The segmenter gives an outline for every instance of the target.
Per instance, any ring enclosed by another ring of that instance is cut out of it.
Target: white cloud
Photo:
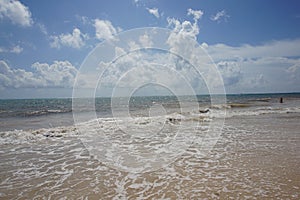
[[[96,38],[100,40],[106,40],[113,39],[114,37],[114,35],[116,35],[118,31],[118,27],[117,30],[112,24],[110,21],[106,20],[95,19],[94,22],[94,26],[96,30]]]
[[[212,18],[209,18],[213,21],[221,22],[220,21],[222,20],[227,21],[230,16],[227,14],[225,10],[223,10],[218,12],[214,15],[210,17]]]
[[[52,41],[53,40],[50,44],[51,47],[56,48],[60,48],[61,46],[65,46],[79,49],[80,48],[85,45],[85,44],[84,40],[89,37],[85,34],[82,34],[80,30],[81,29],[75,28],[74,29],[72,33],[73,34],[68,33],[66,34],[62,34],[58,36],[51,36]]]
[[[168,26],[172,28],[174,33],[178,36],[177,37],[181,35],[181,36],[186,37],[186,36],[196,39],[197,35],[199,34],[199,30],[198,21],[202,16],[203,15],[203,11],[199,10],[196,10],[188,9],[187,15],[193,15],[194,22],[193,23],[189,21],[186,20],[186,21],[181,22],[178,20],[174,18],[167,18]]]
[[[286,71],[291,78],[291,80],[292,80],[298,83],[299,86],[300,82],[300,60],[299,58],[298,62],[297,62],[288,68],[287,69]]]
[[[11,50],[12,53],[14,53],[18,54],[22,52],[23,50],[23,48],[18,45],[16,46],[14,46]]]
[[[300,61],[300,40],[286,41],[275,41],[260,45],[250,45],[232,46],[224,44],[220,44],[210,45],[206,43],[198,44],[196,39],[200,32],[197,20],[201,19],[203,12],[189,9],[186,14],[193,16],[193,20],[189,21],[187,20],[183,21],[173,18],[167,18],[168,26],[172,29],[170,35],[166,36],[167,41],[159,40],[159,43],[166,47],[160,49],[166,49],[170,51],[172,55],[160,52],[135,51],[126,55],[126,52],[135,50],[145,46],[156,46],[157,42],[155,34],[157,30],[147,32],[141,31],[135,41],[125,41],[126,45],[121,42],[116,44],[122,44],[115,47],[115,56],[125,55],[119,58],[113,63],[100,63],[98,71],[100,73],[101,69],[106,69],[101,78],[101,85],[106,92],[111,89],[119,82],[120,91],[124,91],[124,94],[132,88],[150,82],[157,83],[161,82],[179,91],[186,92],[183,86],[184,81],[188,81],[195,90],[200,93],[206,90],[205,84],[210,87],[222,89],[220,86],[224,83],[227,91],[230,93],[251,92],[269,92],[292,91],[300,91],[299,85]],[[91,87],[95,85],[92,81],[96,82],[100,79],[94,72],[82,77],[87,81],[79,86],[87,86]],[[174,55],[179,55],[190,62],[199,69],[200,73],[193,67]],[[206,52],[210,55],[216,64],[216,66],[212,66],[212,60],[207,58]],[[220,81],[218,73],[212,72],[217,68],[224,81]],[[179,75],[187,79],[185,80],[177,78]],[[93,78],[88,78],[92,76],[96,76]]]
[[[227,85],[227,90],[231,92],[273,92],[296,91],[300,91],[300,68],[297,66],[300,66],[300,39],[288,40],[274,41],[259,45],[251,45],[231,46],[223,44],[207,45],[206,50],[216,63],[223,63],[225,62],[240,66],[240,72],[230,71],[230,66],[226,72],[220,70],[225,82]],[[239,81],[234,84],[229,85],[226,79],[231,78],[238,78]]]
[[[107,68],[101,79],[101,86],[106,89],[111,88],[119,81],[119,86],[123,96],[128,91],[133,88],[150,82],[160,84],[165,84],[167,88],[175,90],[181,94],[192,94],[189,86],[194,87],[195,90],[200,93],[207,89],[206,88],[200,73],[197,71],[189,64],[175,54],[182,55],[182,54],[187,55],[187,58],[196,59],[200,58],[198,52],[191,52],[192,47],[196,42],[196,37],[199,33],[199,29],[197,22],[200,17],[197,13],[194,22],[186,21],[182,22],[173,18],[168,18],[169,25],[173,30],[170,35],[166,37],[167,41],[159,40],[159,42],[172,52],[176,53],[174,54],[170,54],[163,51],[155,51],[151,50],[143,51],[135,51],[119,58],[115,63],[101,63],[100,68]],[[140,31],[140,34],[136,41],[127,41],[125,46],[115,48],[115,55],[117,56],[127,51],[131,51],[144,47],[148,47],[153,45],[158,42],[154,38],[156,34],[160,35],[159,31],[155,29],[151,31]],[[195,62],[199,65],[201,62],[201,58]],[[216,79],[214,76],[214,82]]]
[[[56,87],[65,88],[69,88],[73,86],[74,79],[78,70],[69,62],[67,61],[56,61],[50,65],[46,63],[34,63],[32,66],[33,71],[27,71],[23,69],[14,69],[10,68],[6,62],[0,59],[0,88],[52,88],[50,87],[58,88]]]
[[[151,37],[147,34],[145,34],[139,37],[139,42],[141,43],[142,47],[151,47],[153,44],[152,40],[151,42]]]
[[[203,11],[199,10],[194,10],[190,8],[188,10],[188,16],[191,15],[195,16],[194,17],[194,19],[195,21],[200,19],[203,15],[204,14]]]
[[[17,45],[15,46],[14,46],[10,48],[0,47],[0,53],[13,53],[18,54],[22,52],[23,50],[23,48],[18,45]]]
[[[133,4],[138,7],[140,6],[142,2],[140,1],[142,0],[133,0]]]
[[[36,23],[37,26],[43,34],[47,36],[48,34],[47,30],[44,24],[40,23]]]
[[[190,82],[193,86],[192,82],[199,84],[199,74],[180,58],[179,61],[177,56],[160,51],[156,51],[146,52],[142,50],[140,51],[136,51],[131,54],[127,54],[117,59],[117,61],[113,63],[100,63],[99,67],[106,70],[101,78],[101,86],[100,90],[104,88],[118,88],[118,95],[128,95],[132,89],[151,83],[160,84],[164,85],[173,92],[177,91],[181,94],[186,94],[190,91],[187,82]],[[124,53],[124,50],[118,47],[115,54]],[[94,80],[99,81],[99,76]],[[92,78],[87,79],[92,81]],[[187,77],[187,80],[183,79]]]
[[[20,2],[16,0],[1,0],[0,3],[0,19],[8,18],[13,24],[17,24],[22,26],[27,27],[31,26],[33,23],[33,21],[31,17],[31,13],[28,7],[27,7]]]
[[[78,21],[79,21],[84,25],[90,25],[92,23],[92,19],[91,21],[87,16],[83,16],[77,15],[74,17],[76,17]]]
[[[296,72],[300,70],[300,62],[298,63],[297,63],[287,69],[287,72],[290,73],[294,74]]]
[[[295,40],[286,40],[274,41],[259,45],[253,46],[255,45],[247,45],[249,44],[238,46],[230,46],[225,44],[221,44],[210,45],[207,50],[210,55],[215,59],[220,60],[226,60],[238,57],[240,57],[243,59],[255,59],[259,58],[278,57],[292,57],[299,56],[300,48],[300,38]]]
[[[204,42],[201,44],[201,46],[202,48],[207,49],[208,48],[208,44]]]
[[[258,74],[258,76],[251,80],[250,80],[253,88],[254,87],[261,87],[266,86],[264,85],[268,83],[268,82],[265,78],[263,74]]]
[[[159,40],[159,42],[175,54],[170,54],[163,51],[135,51],[119,58],[113,63],[101,63],[100,68],[106,69],[101,80],[102,89],[113,88],[115,84],[119,82],[120,91],[124,92],[122,95],[126,92],[135,87],[151,82],[165,84],[167,88],[175,90],[181,94],[192,94],[189,86],[194,87],[195,91],[200,93],[207,90],[200,73],[183,59],[175,55],[182,55],[186,58],[191,59],[200,67],[203,61],[197,52],[192,52],[197,42],[197,36],[199,32],[198,20],[202,17],[203,12],[190,9],[186,13],[193,16],[193,21],[182,21],[172,18],[167,18],[169,26],[172,28],[171,34],[166,37],[167,41]],[[126,41],[126,45],[121,45],[122,47],[115,48],[115,55],[117,56],[127,51],[131,51],[138,48],[151,46],[158,42],[158,41],[153,38],[156,34],[161,35],[157,29],[152,31],[147,32],[141,31],[136,41]],[[210,76],[210,83],[214,82],[215,86],[220,85],[216,76]],[[106,68],[108,64],[110,66]],[[93,80],[91,77],[89,80]]]
[[[200,19],[203,13],[202,11],[197,11],[190,9],[188,9],[188,15],[193,15],[194,17],[194,21],[193,22],[189,21],[185,21],[181,22],[179,20],[172,18],[167,18],[168,26],[168,27],[172,28],[172,31],[170,35],[167,40],[167,45],[168,43],[170,47],[170,51],[178,53],[180,55],[185,55],[188,57],[194,55],[193,48],[190,47],[194,46],[197,42],[197,37],[199,33],[198,19]]]
[[[204,42],[199,46],[208,53],[216,64],[219,71],[223,79],[227,91],[232,93],[247,92],[272,92],[295,91],[300,91],[300,68],[297,66],[300,66],[300,39],[288,40],[274,41],[259,45],[248,45],[232,46],[224,44],[218,44],[210,45]],[[170,46],[170,50],[186,57],[194,63],[198,63],[203,73],[206,77],[207,83],[214,84],[214,79],[209,71],[208,67],[201,67],[204,62],[204,58],[200,58],[201,52],[195,52],[191,46],[197,45],[197,37],[199,33],[199,27],[197,23],[198,19],[201,18],[201,14],[194,14],[201,12],[196,12],[192,10],[188,10],[189,15],[194,15],[194,22],[188,21],[182,21],[172,18],[167,18],[169,26],[173,30],[167,42]],[[214,19],[219,20],[226,15],[225,11],[217,15]]]
[[[172,28],[173,32],[173,33],[177,35],[176,37],[182,36],[183,37],[190,37],[195,39],[196,37],[199,33],[199,29],[198,25],[194,22],[193,24],[189,21],[185,21],[181,22],[178,20],[174,18],[168,18],[167,17],[168,27]],[[175,40],[171,41],[170,39],[170,42],[174,43],[179,42]]]
[[[239,83],[239,82],[242,77],[242,75],[240,67],[238,63],[236,62],[224,61],[220,61],[222,62],[217,63],[218,70],[219,70],[222,76],[225,86],[228,86],[233,85]]]
[[[159,12],[157,8],[147,8],[148,12],[153,15],[157,18],[161,17],[160,16]]]

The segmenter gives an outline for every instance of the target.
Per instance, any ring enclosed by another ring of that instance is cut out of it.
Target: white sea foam
[[[223,106],[212,106],[208,113],[201,113],[196,111],[183,113],[176,112],[162,116],[125,118],[99,118],[78,124],[76,125],[86,130],[79,133],[75,126],[61,127],[25,131],[19,130],[0,132],[0,144],[15,144],[27,142],[32,142],[47,138],[55,138],[64,137],[68,135],[85,134],[90,134],[96,130],[101,130],[105,133],[109,133],[113,131],[121,130],[127,132],[137,137],[148,137],[160,131],[163,126],[168,125],[168,126],[172,125],[173,128],[185,121],[211,122],[213,119],[224,118],[222,117],[229,118],[237,116],[252,116],[268,114],[277,114],[300,113],[300,107],[274,107],[270,106],[262,107],[257,107],[234,109]],[[202,124],[202,126],[195,126],[200,128],[206,125]],[[224,115],[224,107],[226,111],[226,115]]]
[[[6,199],[38,198],[69,199],[101,198],[112,199],[207,199],[213,198],[256,199],[266,198],[299,199],[299,177],[297,172],[299,164],[299,132],[296,127],[286,128],[297,123],[298,118],[286,125],[287,121],[281,122],[279,118],[275,123],[276,127],[269,128],[260,120],[264,117],[253,117],[254,123],[249,124],[244,116],[266,115],[266,121],[275,114],[300,113],[299,106],[277,105],[250,107],[212,108],[206,113],[201,113],[196,110],[184,113],[176,112],[162,116],[123,118],[100,118],[81,123],[73,126],[24,131],[20,130],[0,132],[0,170],[0,196]],[[203,144],[204,139],[210,139],[214,142],[217,135],[209,134],[209,130],[216,130],[212,123],[220,120],[224,108],[229,122],[223,129],[222,134],[212,150]],[[102,147],[96,149],[83,143],[89,142]],[[285,126],[280,131],[276,128],[278,122]],[[206,155],[206,148],[212,152]],[[97,158],[99,151],[103,157]],[[157,133],[150,130],[163,130]],[[143,173],[133,173],[134,170]],[[96,151],[93,157],[92,151]],[[260,123],[264,126],[256,125]]]
[[[249,160],[256,157],[269,150],[278,156],[285,146],[278,146],[278,144],[260,145],[258,141],[252,141],[248,138],[254,137],[256,133],[260,132],[259,138],[265,134],[276,138],[276,132],[268,130],[244,129],[240,127],[225,126],[223,137],[219,139],[219,143],[211,154],[205,157],[198,157],[199,146],[194,142],[178,159],[174,158],[174,163],[170,163],[155,171],[139,174],[122,172],[100,162],[96,159],[89,157],[84,147],[77,138],[77,134],[89,134],[87,132],[77,133],[74,127],[52,128],[53,136],[61,133],[62,137],[47,137],[42,134],[48,133],[50,129],[41,129],[39,133],[35,133],[33,137],[39,137],[39,140],[25,139],[33,143],[21,143],[13,145],[3,145],[0,152],[2,161],[0,165],[0,174],[1,178],[0,191],[4,198],[52,198],[63,199],[64,197],[85,199],[88,195],[90,198],[127,199],[136,199],[157,198],[170,199],[217,198],[221,196],[226,197],[230,196],[234,198],[247,197],[253,199],[257,197],[266,198],[271,195],[284,198],[292,197],[296,199],[299,197],[298,185],[290,176],[286,183],[281,175],[267,165],[257,165]],[[115,129],[113,119],[99,119],[80,124],[81,127],[104,126],[98,130]],[[139,118],[138,123],[149,120],[145,118]],[[179,126],[176,122],[167,125],[174,127]],[[289,144],[289,150],[294,150],[296,156],[296,147],[292,148]],[[287,191],[284,184],[292,185]],[[120,162],[121,168],[128,166]],[[180,117],[190,123],[186,117]],[[162,153],[166,149],[158,148]],[[121,144],[115,144],[119,149]],[[179,116],[175,114],[169,116]],[[237,187],[242,189],[237,191]],[[269,159],[263,162],[267,163]]]
[[[227,111],[227,113],[226,117],[243,116],[253,116],[267,114],[281,114],[296,113],[300,113],[300,107],[288,107],[284,108],[280,107],[273,107],[267,106],[269,107],[263,107],[247,109],[238,109],[236,110],[232,109]]]

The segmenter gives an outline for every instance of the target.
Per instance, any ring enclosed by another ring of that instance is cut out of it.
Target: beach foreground
[[[56,199],[60,198],[103,199],[217,199],[300,199],[300,161],[299,157],[300,147],[299,123],[300,113],[288,111],[280,112],[274,110],[256,115],[238,115],[226,118],[222,133],[213,149],[207,155],[199,156],[198,147],[193,142],[181,155],[164,167],[143,173],[133,173],[120,170],[105,164],[91,156],[78,136],[80,134],[75,126],[58,127],[54,128],[23,131],[18,130],[1,132],[0,195],[1,199],[35,199],[43,198]],[[209,122],[203,121],[201,125]],[[177,124],[168,123],[172,126]],[[105,126],[105,122],[100,122]]]
[[[64,138],[45,138],[37,142],[33,141],[29,143],[1,145],[0,186],[0,194],[3,199],[21,199],[49,197],[53,198],[66,197],[71,198],[86,197],[90,199],[99,198],[103,199],[122,198],[134,199],[139,198],[169,198],[173,199],[184,198],[190,199],[195,198],[217,198],[224,199],[228,198],[257,199],[265,198],[274,199],[299,199],[300,193],[299,153],[300,149],[299,123],[300,115],[292,115],[287,114],[275,115],[271,114],[257,117],[235,118],[227,119],[222,136],[209,156],[199,159],[193,155],[194,151],[192,146],[183,155],[167,167],[153,172],[138,174],[125,173],[108,167],[102,164],[97,160],[90,158],[84,147],[76,137],[68,136]]]

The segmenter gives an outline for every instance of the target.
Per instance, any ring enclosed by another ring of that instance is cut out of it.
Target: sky
[[[168,48],[181,55],[188,49],[185,42],[179,43],[183,36],[197,43],[210,56],[222,78],[225,89],[228,93],[300,92],[300,2],[296,0],[285,1],[279,0],[247,0],[243,1],[233,0],[222,1],[212,0],[192,0],[188,1],[180,0],[112,0],[108,1],[90,0],[85,1],[75,0],[50,1],[10,0],[0,0],[0,98],[42,98],[71,97],[74,85],[76,85],[77,77],[84,62],[90,53],[100,44],[110,40],[115,40],[119,35],[138,28],[151,27],[168,28],[174,40],[168,40]],[[128,64],[129,57],[118,63],[124,66],[139,62],[144,63],[136,69],[130,68],[132,74],[121,80],[122,75],[116,78],[116,74],[120,73],[120,66],[111,66],[103,80],[118,81],[124,85],[124,80],[137,85],[145,83],[145,79],[155,82],[161,80],[169,74],[175,73],[168,78],[169,82],[164,81],[165,87],[175,88],[180,87],[178,73],[192,77],[183,71],[168,71],[150,64],[159,60],[167,60],[161,56],[153,56],[153,60],[146,63],[140,60],[146,56],[140,53],[137,59]],[[203,86],[196,83],[202,78],[206,84],[212,84],[209,78],[198,77],[191,80],[191,86],[197,94],[205,91],[198,88]],[[95,90],[87,80],[91,79],[86,73],[84,90]],[[108,96],[112,93],[99,89],[97,96]],[[197,65],[203,64],[195,61],[197,56],[189,56],[189,61]],[[126,50],[119,47],[115,47],[115,55]],[[144,39],[151,38],[148,32]],[[195,55],[196,50],[190,54]],[[157,78],[158,73],[162,78]]]

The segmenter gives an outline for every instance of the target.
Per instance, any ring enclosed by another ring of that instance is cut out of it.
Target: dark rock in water
[[[167,118],[168,121],[173,123],[181,121],[181,119],[173,118]]]
[[[62,135],[55,135],[55,137],[62,137]]]
[[[208,109],[204,110],[199,110],[200,113],[206,113],[210,111],[211,110]]]
[[[58,135],[48,134],[44,134],[45,137],[62,137],[62,135]]]

